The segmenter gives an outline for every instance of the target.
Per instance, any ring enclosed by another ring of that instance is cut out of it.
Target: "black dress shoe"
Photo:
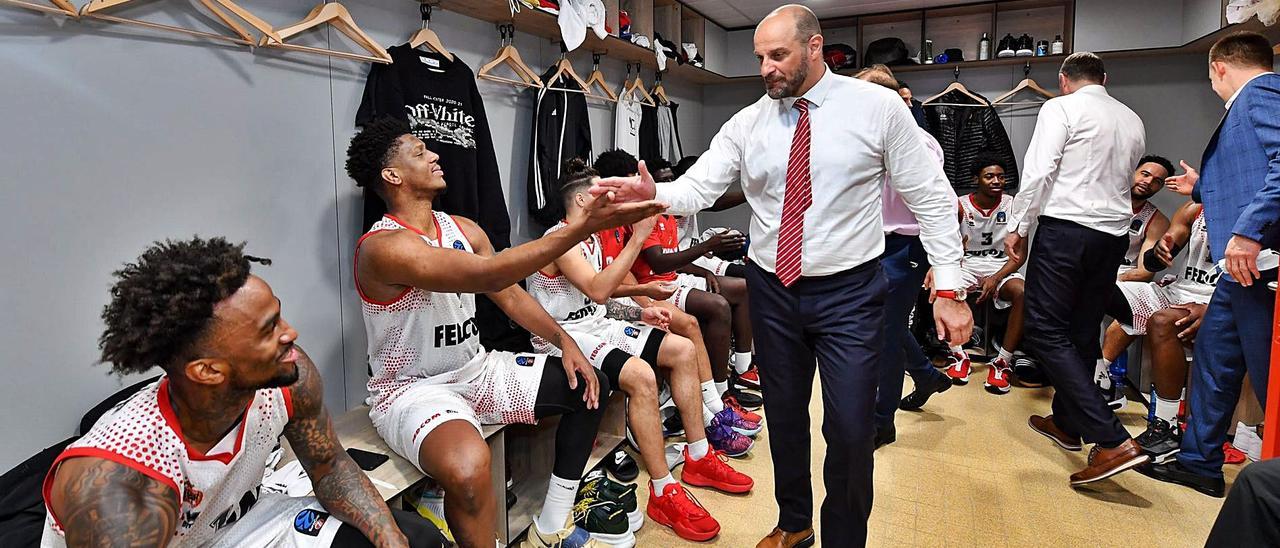
[[[1217,498],[1223,498],[1225,494],[1225,482],[1223,478],[1215,478],[1203,476],[1186,469],[1177,460],[1162,464],[1149,464],[1138,467],[1137,470],[1142,474],[1157,480],[1189,487],[1203,494]]]
[[[876,427],[875,440],[875,448],[877,449],[885,445],[893,443],[896,439],[896,427],[891,423],[889,424]]]
[[[908,411],[918,411],[925,405],[931,396],[936,393],[941,393],[949,389],[952,385],[950,379],[944,375],[934,373],[930,378],[923,381],[915,387],[913,391],[901,400],[900,405],[900,409]]]

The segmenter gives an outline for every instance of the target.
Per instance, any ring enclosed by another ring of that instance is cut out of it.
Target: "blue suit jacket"
[[[1201,174],[1192,197],[1203,204],[1212,259],[1220,260],[1231,237],[1236,234],[1261,242],[1265,248],[1276,248],[1280,240],[1280,74],[1265,74],[1254,79],[1243,87],[1209,142],[1201,161]]]

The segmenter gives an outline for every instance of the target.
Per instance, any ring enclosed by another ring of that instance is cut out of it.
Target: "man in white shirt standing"
[[[1132,218],[1129,177],[1145,148],[1145,131],[1141,119],[1125,105],[1110,96],[1104,87],[1106,76],[1102,60],[1092,53],[1082,52],[1069,56],[1060,68],[1059,85],[1064,95],[1043,104],[1023,166],[1023,187],[1013,203],[1014,231],[1005,239],[1007,253],[1016,258],[1026,254],[1026,238],[1034,226],[1039,225],[1026,276],[1026,348],[1040,359],[1055,388],[1051,415],[1030,417],[1029,426],[1064,449],[1078,452],[1084,442],[1097,444],[1090,453],[1086,468],[1070,476],[1071,485],[1089,484],[1142,464],[1149,460],[1114,415],[1093,383],[1093,363],[1100,357],[1099,330],[1110,293],[1128,244],[1127,231]]]
[[[828,493],[821,511],[823,546],[864,546],[872,499],[874,413],[888,286],[878,261],[885,248],[881,220],[881,184],[886,174],[920,225],[920,236],[933,267],[938,297],[934,306],[938,333],[955,344],[968,339],[973,323],[960,286],[961,245],[954,202],[942,169],[927,152],[912,117],[895,91],[829,72],[822,59],[823,39],[816,16],[806,7],[791,5],[778,8],[759,24],[753,41],[768,95],[737,113],[714,138],[709,149],[683,177],[657,187],[642,162],[640,177],[604,179],[591,191],[626,201],[659,195],[675,215],[690,215],[709,206],[739,179],[752,212],[748,280],[757,361],[766,389],[765,408],[771,423],[771,451],[780,521],[758,547],[792,547],[813,545],[809,406],[816,363],[823,384],[824,416],[823,432],[828,448],[822,476]]]

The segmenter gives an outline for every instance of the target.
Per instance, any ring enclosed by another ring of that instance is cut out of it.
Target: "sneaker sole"
[[[1151,459],[1151,462],[1155,464],[1165,464],[1176,459],[1176,455],[1180,452],[1180,448],[1161,454],[1156,454],[1148,453]]]
[[[633,534],[641,529],[645,522],[645,513],[638,509],[628,513],[629,530]]]
[[[1067,445],[1054,436],[1046,432],[1040,430],[1031,424],[1030,420],[1028,420],[1028,426],[1035,432],[1051,440],[1056,445],[1062,449],[1069,451],[1077,452],[1082,450],[1082,445]]]
[[[1103,480],[1111,477],[1123,472],[1137,467],[1147,463],[1152,459],[1147,455],[1144,454],[1134,458],[1120,466],[1109,471],[1098,477],[1084,480],[1072,481],[1070,482],[1072,486],[1078,486]]]
[[[990,393],[1000,395],[1007,394],[1010,390],[1008,384],[1002,387],[993,385],[988,383],[984,383],[984,388]]]
[[[762,429],[760,426],[753,430],[749,429],[745,429],[736,427],[732,427],[733,430],[741,435],[753,438],[757,436]]]
[[[1160,482],[1182,486],[1193,490],[1206,496],[1220,499],[1225,497],[1225,490],[1222,492],[1211,492],[1202,486],[1191,482],[1178,480],[1172,477],[1168,477],[1158,476],[1149,472],[1152,470],[1149,468],[1139,468],[1138,472],[1145,476]]]
[[[949,374],[948,377],[951,381],[953,385],[961,386],[966,385],[970,382],[967,377],[961,378],[951,377]]]
[[[755,383],[739,379],[739,380],[735,382],[735,385],[741,389],[745,389],[750,390],[757,391],[761,390],[761,386],[759,383]]]
[[[589,532],[590,537],[613,548],[634,548],[636,545],[636,539],[633,532],[629,531],[621,534],[613,534]]]
[[[659,524],[669,528],[681,538],[685,540],[700,542],[708,541],[718,536],[720,529],[718,523],[715,530],[707,533],[702,533],[691,531],[683,530],[679,528],[663,514],[651,510],[647,512],[649,518]],[[648,508],[653,509],[652,504]]]

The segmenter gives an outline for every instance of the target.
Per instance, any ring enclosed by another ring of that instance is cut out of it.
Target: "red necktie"
[[[809,104],[805,99],[798,99],[793,106],[800,112],[789,156],[781,224],[778,237],[776,268],[776,275],[785,287],[791,286],[801,275],[804,221],[804,214],[812,204],[810,155],[811,139]]]

